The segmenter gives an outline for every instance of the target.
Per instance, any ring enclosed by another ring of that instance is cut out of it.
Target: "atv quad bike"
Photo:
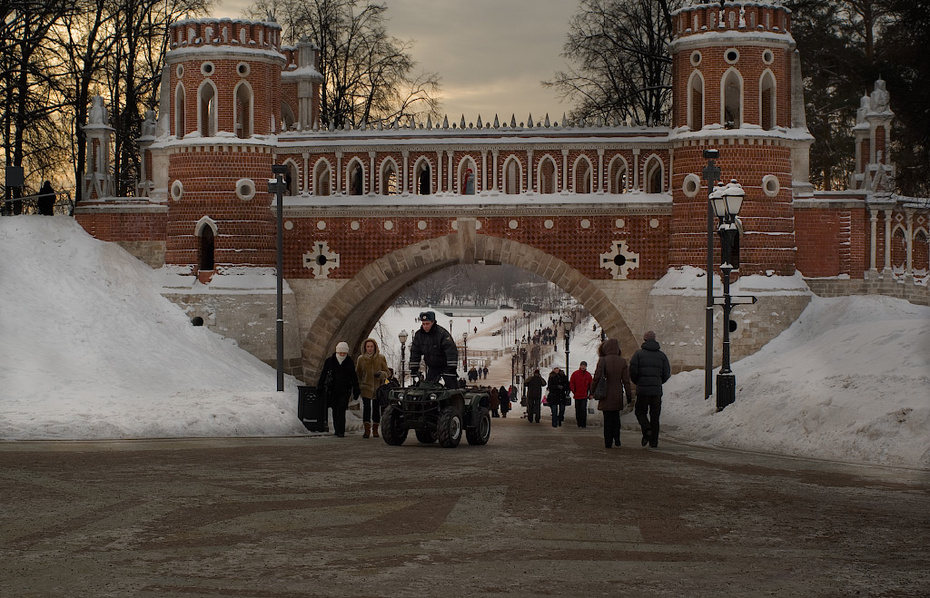
[[[430,444],[438,441],[443,448],[455,448],[460,442],[463,432],[469,444],[484,445],[489,441],[491,424],[489,408],[490,400],[489,393],[473,389],[449,388],[437,383],[421,381],[410,387],[395,389],[390,394],[389,402],[382,413],[381,422],[381,435],[388,445],[401,445],[406,439],[409,430],[414,430],[417,438],[421,443]]]

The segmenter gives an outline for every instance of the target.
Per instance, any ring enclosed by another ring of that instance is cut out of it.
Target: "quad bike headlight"
[[[438,396],[436,393],[431,393],[428,398],[429,398],[429,400],[433,401],[437,400]]]

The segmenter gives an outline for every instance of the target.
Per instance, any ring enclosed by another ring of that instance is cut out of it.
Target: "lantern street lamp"
[[[723,299],[724,321],[722,365],[717,377],[717,412],[735,401],[735,376],[730,367],[730,333],[735,330],[735,324],[730,318],[733,302],[730,293],[730,273],[739,268],[739,246],[740,224],[737,218],[746,193],[738,182],[734,179],[727,184],[716,187],[710,194],[710,201],[715,214],[719,221],[718,232],[721,242],[721,263],[720,267],[723,285]]]
[[[573,326],[573,322],[571,317],[565,314],[562,318],[562,323],[564,332],[564,336],[566,360],[566,375],[569,375],[570,371],[569,365],[570,343],[570,333]]]
[[[405,346],[408,336],[406,330],[401,330],[398,334],[398,338],[401,344],[401,358],[400,362],[401,384],[402,389],[405,383]]]

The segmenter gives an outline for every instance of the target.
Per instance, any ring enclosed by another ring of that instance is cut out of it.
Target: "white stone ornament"
[[[304,266],[313,272],[315,278],[320,279],[327,279],[332,269],[339,267],[340,263],[340,255],[330,250],[327,241],[319,241],[314,244],[314,247],[303,255]]]
[[[611,250],[600,255],[601,266],[611,271],[614,280],[623,280],[627,279],[629,271],[639,266],[639,254],[629,250],[626,241],[615,241],[612,245]]]

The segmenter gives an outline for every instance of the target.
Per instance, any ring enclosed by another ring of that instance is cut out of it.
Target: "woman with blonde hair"
[[[363,407],[363,419],[364,431],[363,438],[378,437],[378,430],[381,412],[381,405],[377,399],[377,388],[390,377],[385,357],[380,352],[377,342],[372,338],[367,338],[363,344],[363,353],[356,359],[356,372],[358,377]]]

